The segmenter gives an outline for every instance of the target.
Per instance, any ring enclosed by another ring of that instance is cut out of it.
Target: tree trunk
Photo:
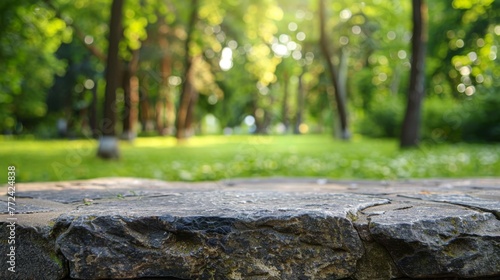
[[[164,115],[164,106],[165,108],[164,102],[165,104],[164,99],[161,98],[161,96],[158,96],[155,105],[155,126],[157,131],[160,136],[164,136],[166,133],[166,129]]]
[[[150,74],[146,73],[142,75],[138,83],[140,84],[139,93],[139,117],[141,125],[142,132],[149,132],[154,130],[154,120],[152,114],[154,111],[151,104],[149,94],[149,82]]]
[[[192,102],[194,101],[195,93],[194,85],[192,83],[192,65],[194,59],[190,58],[187,64],[187,68],[188,68],[182,90],[176,123],[177,123],[176,130],[176,138],[179,140],[185,139],[189,137],[187,130],[188,119],[190,118],[189,115],[193,113],[192,108],[190,111],[190,106],[193,106]]]
[[[97,79],[95,79],[95,84],[91,91],[92,95],[92,100],[89,107],[89,124],[91,132],[91,134],[94,139],[98,139],[99,135],[98,121],[97,116],[97,101],[98,103],[97,96],[97,90],[98,86],[97,83]]]
[[[174,96],[170,88],[169,79],[172,74],[172,59],[171,55],[168,50],[169,44],[167,36],[169,31],[169,26],[165,22],[164,17],[160,17],[159,22],[158,35],[159,33],[158,42],[161,49],[162,59],[161,57],[160,66],[161,71],[160,76],[160,97],[164,103],[164,108],[161,108],[163,112],[164,118],[164,134],[170,135],[174,131],[176,112],[175,107]]]
[[[193,65],[194,59],[191,55],[190,44],[192,40],[193,33],[195,29],[195,25],[198,19],[198,0],[192,0],[192,6],[193,6],[190,17],[187,32],[187,37],[185,43],[185,58],[184,81],[180,98],[180,103],[177,115],[176,124],[176,138],[179,140],[186,139],[188,136],[186,132],[187,126],[187,117],[190,111],[189,108],[194,96],[194,85],[192,81],[194,75],[192,67]]]
[[[252,108],[255,124],[254,122],[255,128],[255,130],[251,133],[258,134],[265,134],[264,119],[265,112],[264,109],[259,107],[259,94],[254,94],[252,100]]]
[[[270,110],[274,105],[276,100],[271,96],[262,97],[260,94],[256,94],[253,100],[253,108],[255,120],[255,129],[254,134],[265,135],[269,134],[269,129],[271,124],[273,120],[273,115]],[[259,107],[259,98],[270,98],[269,104],[265,106]]]
[[[125,103],[123,115],[123,126],[122,139],[129,140],[133,140],[136,136],[136,131],[135,129],[138,117],[138,108],[137,110],[138,102],[139,88],[138,79],[136,75],[138,67],[139,59],[139,53],[137,50],[133,52],[131,61],[127,63],[124,69],[122,79],[123,77],[122,85],[124,93],[124,101]]]
[[[339,81],[338,71],[336,67],[331,60],[331,55],[329,47],[329,40],[325,31],[326,25],[326,18],[325,13],[326,13],[324,0],[319,0],[319,5],[320,33],[320,46],[326,62],[330,79],[334,88],[335,92],[334,96],[339,117],[340,123],[341,134],[341,138],[346,140],[350,138],[350,134],[348,128],[347,112],[345,99],[346,97],[345,87],[343,87]]]
[[[284,94],[282,104],[282,122],[285,128],[285,132],[287,132],[290,124],[289,117],[289,89],[289,77],[287,72],[286,70],[284,71],[283,80],[284,80],[283,85],[284,89]]]
[[[305,68],[299,76],[298,79],[297,102],[297,109],[295,123],[294,130],[294,134],[301,134],[300,127],[303,121],[303,117],[305,104],[305,89],[304,87],[303,76],[305,72]]]
[[[412,15],[413,19],[412,55],[411,62],[411,68],[407,107],[403,123],[402,129],[400,146],[403,148],[418,146],[420,135],[421,111],[422,103],[424,95],[425,65],[425,59],[427,36],[427,7],[424,0],[412,0],[413,11]]]
[[[261,108],[257,109],[258,110],[262,110],[261,112],[262,117],[258,118],[259,117],[255,117],[255,124],[256,128],[255,130],[255,134],[263,135],[267,135],[269,132],[269,127],[271,123],[272,120],[270,112],[268,110]]]
[[[109,43],[107,60],[106,75],[105,103],[104,106],[104,118],[101,124],[101,131],[102,135],[100,139],[97,155],[102,158],[108,159],[119,158],[118,143],[115,130],[116,120],[116,91],[118,87],[120,76],[120,65],[118,52],[122,31],[122,16],[123,0],[113,0],[111,10],[111,16],[109,28]]]
[[[150,106],[148,93],[147,88],[143,85],[144,81],[143,79],[140,83],[142,84],[141,88],[139,92],[140,97],[139,100],[139,106],[140,110],[139,113],[139,117],[141,125],[142,132],[146,132],[149,131],[150,117]]]
[[[186,121],[185,128],[186,126],[185,132],[185,136],[188,137],[194,135],[195,129],[194,130],[195,116],[195,112],[194,114],[196,104],[198,100],[199,95],[197,91],[193,88],[192,87],[193,92],[191,93],[191,97],[190,102],[188,107],[188,111],[186,117]]]
[[[344,104],[345,104],[345,100],[347,100],[347,91],[348,69],[348,65],[349,55],[348,51],[344,48],[343,47],[340,51],[339,67],[338,76],[338,90],[339,94],[342,98],[344,100]]]
[[[399,65],[397,65],[394,70],[394,73],[393,73],[391,82],[389,87],[390,89],[391,95],[394,96],[398,95],[401,78],[402,67]]]

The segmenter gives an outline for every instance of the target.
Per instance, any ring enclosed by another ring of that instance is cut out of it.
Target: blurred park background
[[[0,173],[0,179],[6,183],[7,166],[16,165],[18,181],[51,181],[116,176],[129,176],[190,181],[273,176],[373,179],[498,176],[500,172],[500,66],[497,55],[500,38],[500,1],[488,0],[413,1],[283,0],[71,0],[5,0],[0,3],[0,160],[6,171]]]

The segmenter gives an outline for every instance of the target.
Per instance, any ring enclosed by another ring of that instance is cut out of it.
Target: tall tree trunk
[[[173,93],[170,88],[169,79],[172,74],[172,56],[168,50],[169,46],[168,38],[169,26],[165,22],[164,17],[160,17],[159,22],[158,35],[159,33],[158,42],[161,49],[162,57],[160,63],[160,93],[159,91],[160,97],[164,103],[164,107],[158,109],[162,109],[162,113],[164,117],[164,134],[170,134],[174,131],[176,113],[175,106],[174,97]]]
[[[166,134],[170,134],[174,131],[176,112],[174,99],[174,95],[170,87],[169,80],[170,75],[171,76],[171,57],[163,57],[161,63],[161,67],[162,71],[161,75],[160,94],[164,103],[164,127]]]
[[[326,28],[326,15],[325,17],[326,10],[324,0],[319,0],[319,10],[318,8],[320,23],[320,46],[326,62],[330,79],[335,90],[335,95],[334,93],[335,100],[340,122],[341,138],[346,140],[350,138],[350,135],[348,127],[347,112],[346,104],[345,100],[346,96],[345,87],[343,87],[339,81],[338,71],[335,65],[332,63],[330,50],[329,45],[329,40],[325,30]]]
[[[195,29],[195,25],[198,19],[198,0],[192,0],[192,6],[193,6],[190,17],[189,22],[187,33],[187,37],[185,43],[185,58],[184,81],[180,98],[180,103],[179,108],[177,113],[176,126],[176,139],[181,140],[187,138],[186,129],[187,120],[187,116],[190,110],[189,109],[190,104],[194,96],[194,85],[192,81],[193,75],[193,65],[194,59],[191,55],[190,44],[192,40],[193,33]]]
[[[271,96],[269,96],[270,102],[268,105],[260,107],[259,104],[259,99],[268,97],[262,97],[258,93],[253,100],[253,106],[255,121],[255,134],[266,135],[269,133],[269,129],[273,119],[273,115],[270,110],[274,105],[276,100]]]
[[[345,100],[347,100],[347,88],[348,72],[348,68],[349,52],[344,48],[340,49],[340,50],[338,78],[338,83],[339,93],[344,101],[344,105],[345,104]]]
[[[106,75],[105,103],[104,106],[104,118],[101,124],[101,131],[102,135],[99,142],[99,147],[97,153],[98,157],[109,159],[119,157],[118,144],[115,128],[116,122],[116,91],[118,87],[120,76],[120,64],[118,52],[122,31],[122,20],[123,0],[113,0],[111,10],[111,16],[109,28],[109,43],[107,60]]]
[[[190,58],[187,64],[188,68],[182,90],[178,112],[176,120],[176,138],[180,140],[188,138],[189,136],[187,132],[187,121],[189,117],[188,115],[193,113],[193,111],[189,109],[192,104],[193,100],[195,96],[195,91],[194,86],[192,82],[192,65],[194,59]]]
[[[92,136],[94,139],[98,139],[99,135],[98,121],[97,116],[97,90],[98,86],[97,83],[97,79],[95,79],[95,84],[91,91],[92,95],[92,100],[89,107],[89,123]]]
[[[140,86],[139,91],[139,117],[141,125],[142,132],[148,132],[154,130],[154,123],[152,115],[152,111],[154,111],[150,102],[149,93],[149,80],[150,76],[148,72],[147,74],[141,75],[139,82]]]
[[[402,67],[399,65],[397,65],[394,70],[394,73],[393,73],[391,82],[389,87],[390,89],[391,95],[394,96],[398,95],[401,78]]]
[[[269,127],[271,123],[272,119],[271,114],[268,110],[261,108],[256,109],[258,110],[262,110],[261,117],[256,117],[255,120],[255,124],[256,128],[255,130],[255,134],[263,135],[267,135],[269,132]]]
[[[283,84],[284,90],[283,94],[282,109],[282,124],[283,122],[285,128],[285,132],[287,132],[290,124],[289,117],[289,76],[286,70],[285,69],[283,76],[284,83]]]
[[[259,94],[255,94],[253,98],[252,99],[252,109],[255,122],[254,124],[256,129],[252,132],[255,134],[266,134],[266,129],[264,125],[264,119],[265,113],[264,109],[259,107]]]
[[[297,101],[297,110],[296,114],[294,130],[294,134],[301,134],[300,127],[303,121],[303,117],[305,104],[305,91],[303,77],[305,70],[304,68],[302,72],[299,76],[298,79]]]
[[[193,92],[191,93],[191,97],[190,102],[188,107],[188,111],[186,116],[185,131],[186,137],[190,137],[190,136],[194,135],[195,129],[194,130],[195,116],[195,107],[197,103],[199,95],[197,91],[193,88],[192,87]]]
[[[411,68],[407,107],[403,123],[402,129],[400,146],[403,148],[408,147],[418,146],[420,135],[421,113],[422,102],[424,97],[425,65],[425,58],[427,38],[427,7],[424,0],[412,0],[413,14],[412,12],[413,25],[412,48]]]
[[[143,84],[139,92],[140,99],[139,97],[139,117],[141,125],[141,129],[143,133],[149,131],[150,115],[150,106],[148,92],[145,86]],[[144,83],[144,79],[139,83]]]
[[[160,136],[163,136],[167,133],[166,128],[164,114],[165,100],[159,96],[158,95],[155,105],[155,126],[157,131]]]
[[[132,51],[132,57],[131,61],[127,63],[124,69],[122,79],[123,77],[122,85],[124,92],[124,101],[125,103],[123,115],[123,126],[122,139],[132,140],[136,137],[136,133],[135,129],[138,117],[138,108],[137,110],[138,103],[139,87],[137,75],[137,71],[139,62],[139,50]]]

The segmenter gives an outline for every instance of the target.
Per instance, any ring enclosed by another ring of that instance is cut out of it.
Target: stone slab
[[[369,230],[374,241],[386,248],[399,269],[405,275],[413,278],[438,277],[458,277],[465,278],[493,275],[500,270],[500,261],[494,256],[500,254],[500,237],[499,222],[493,214],[485,212],[480,212],[467,208],[454,205],[413,202],[406,207],[387,209],[383,207],[369,208],[377,214],[370,216]]]
[[[411,195],[403,195],[406,197],[420,199],[430,201],[441,202],[464,206],[466,207],[475,208],[485,211],[493,213],[496,217],[500,219],[500,197],[494,197],[491,193],[487,199],[479,197],[475,197],[470,195],[460,194],[413,194]]]
[[[0,279],[119,279],[131,278],[196,279],[393,279],[397,278],[416,279],[434,278],[467,279],[500,278],[500,228],[499,213],[500,179],[490,179],[384,181],[334,181],[322,179],[280,178],[194,183],[166,182],[133,178],[104,178],[84,181],[17,184],[15,215],[7,214],[7,196],[0,197],[0,252],[9,252],[8,238],[11,233],[7,218],[16,217],[16,274],[8,272],[6,262],[0,262]]]

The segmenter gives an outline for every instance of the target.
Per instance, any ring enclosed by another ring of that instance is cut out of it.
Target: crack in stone
[[[461,206],[471,210],[476,211],[482,213],[488,213],[493,214],[496,218],[496,219],[500,221],[500,212],[480,207],[470,206],[472,205],[463,204],[454,202],[442,201],[444,203],[451,204],[449,205]]]
[[[394,208],[393,211],[399,211],[413,208],[413,206],[402,206],[404,207]]]
[[[382,276],[384,278],[388,277],[393,280],[393,276],[398,278],[404,275],[396,264],[394,257],[390,254],[388,249],[381,243],[374,239],[370,231],[371,223],[371,215],[381,215],[385,214],[385,211],[381,211],[382,213],[372,214],[366,214],[362,211],[365,211],[369,208],[374,208],[383,205],[387,205],[393,202],[388,198],[388,202],[383,204],[367,207],[357,212],[358,219],[353,223],[354,228],[362,241],[362,245],[364,254],[357,260],[356,267],[356,271],[354,275],[362,274],[358,277],[348,279],[358,279],[367,280],[375,278],[382,280],[380,273],[389,273],[391,276],[386,275]],[[384,265],[383,260],[378,256],[375,258],[371,256],[373,248],[377,248],[377,245],[382,251],[383,256],[388,257],[388,261],[387,265],[393,268],[388,272],[386,267]],[[367,264],[373,266],[381,265],[385,268],[379,268],[372,271],[363,271],[358,269],[361,265],[360,263],[367,266]],[[395,272],[391,270],[395,268]],[[363,233],[359,232],[363,230]]]
[[[500,210],[496,211],[497,210],[489,209],[484,207],[471,205],[466,203],[457,202],[455,201],[445,200],[446,198],[441,199],[430,197],[423,197],[404,195],[399,195],[397,196],[401,197],[422,201],[430,201],[438,203],[444,203],[449,205],[460,206],[468,209],[471,210],[482,213],[489,213],[495,216],[497,220],[500,220]],[[478,198],[467,196],[467,198],[472,198],[476,199]]]

